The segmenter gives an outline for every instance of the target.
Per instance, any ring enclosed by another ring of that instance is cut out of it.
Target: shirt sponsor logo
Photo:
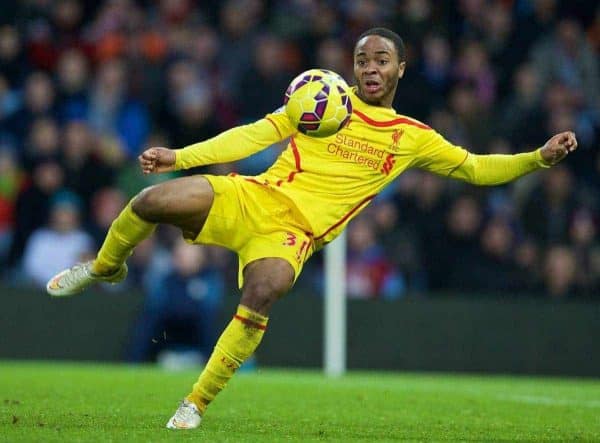
[[[379,149],[365,141],[356,139],[343,134],[339,133],[335,137],[335,142],[328,143],[327,148],[328,153],[332,154],[374,170],[379,171],[385,154],[385,150]]]

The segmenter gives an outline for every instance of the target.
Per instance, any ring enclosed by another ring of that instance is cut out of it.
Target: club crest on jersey
[[[392,144],[390,145],[389,149],[396,152],[399,150],[399,144],[400,140],[404,133],[404,129],[395,129],[391,136],[392,140]]]

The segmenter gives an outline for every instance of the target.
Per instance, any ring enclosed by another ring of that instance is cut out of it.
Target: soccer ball
[[[285,110],[292,123],[301,133],[315,137],[325,137],[333,135],[347,123],[352,113],[352,105],[349,92],[349,87],[342,77],[333,71],[322,69],[311,69],[300,74],[292,81],[286,91],[284,100]]]

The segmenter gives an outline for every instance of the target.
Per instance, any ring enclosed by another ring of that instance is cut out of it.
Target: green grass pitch
[[[327,379],[318,372],[287,370],[263,370],[238,374],[210,407],[200,428],[192,431],[170,431],[163,427],[198,374],[191,372],[169,372],[150,366],[0,362],[0,442],[150,442],[173,441],[240,442],[281,441],[431,441],[487,441],[600,440],[600,381],[579,379],[355,372],[338,379]]]

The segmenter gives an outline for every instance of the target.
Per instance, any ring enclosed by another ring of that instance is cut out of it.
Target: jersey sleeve
[[[465,161],[454,171],[452,172],[451,177],[466,181],[473,184],[480,185],[496,185],[506,183],[514,180],[524,175],[537,170],[551,167],[543,159],[541,155],[541,148],[534,151],[510,155],[493,154],[487,155],[483,155],[469,154]]]
[[[417,139],[417,148],[413,165],[437,174],[461,180],[477,185],[496,185],[509,182],[538,169],[551,167],[542,160],[540,148],[534,151],[511,155],[490,154],[486,155],[479,155],[471,153],[461,147],[454,145],[432,130],[423,130]]]
[[[454,145],[448,141],[438,133],[431,129],[419,129],[416,139],[416,145],[415,156],[412,166],[423,169],[436,174],[446,176],[450,176],[466,159],[468,155],[467,151],[461,147]]]
[[[211,164],[231,162],[245,158],[270,146],[285,139],[296,132],[284,111],[280,109],[253,123],[232,128],[212,138],[183,148],[175,151],[176,157],[175,170],[184,169]]]

